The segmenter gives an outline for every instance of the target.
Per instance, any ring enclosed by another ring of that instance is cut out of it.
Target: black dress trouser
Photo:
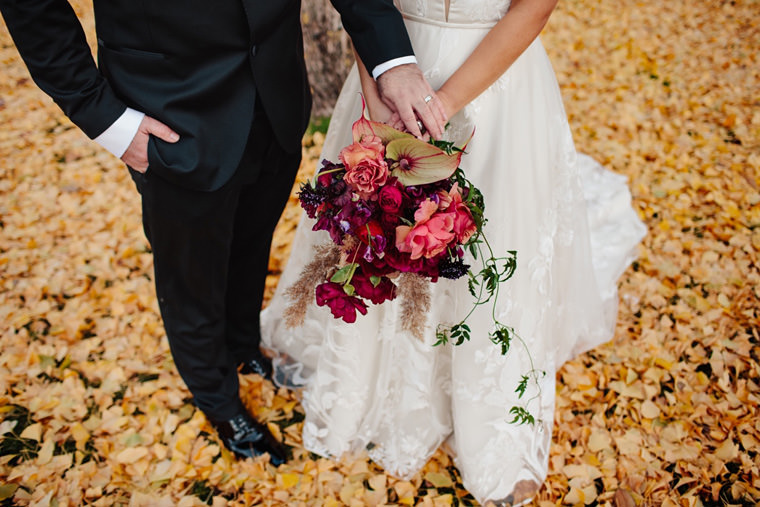
[[[172,355],[178,371],[194,397],[195,404],[209,417],[216,420],[230,420],[242,407],[239,397],[238,365],[251,357],[258,349],[260,341],[259,313],[261,308],[273,231],[287,201],[301,158],[300,152],[288,153],[281,148],[263,111],[257,111],[245,154],[233,177],[218,190],[208,192],[185,189],[168,182],[149,169],[143,174],[130,171],[142,198],[143,226],[153,251],[156,289],[160,308]]]

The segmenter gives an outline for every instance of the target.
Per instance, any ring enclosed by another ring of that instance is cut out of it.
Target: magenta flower
[[[378,195],[378,202],[383,212],[391,214],[397,214],[402,206],[403,200],[403,195],[400,189],[391,185],[385,185],[380,191]]]
[[[356,297],[346,294],[342,285],[334,282],[326,282],[316,286],[316,301],[318,306],[328,306],[335,318],[342,318],[345,322],[350,323],[355,322],[357,317],[356,312],[359,311],[362,315],[366,315],[367,311],[367,306],[362,300]]]
[[[393,300],[396,296],[396,287],[391,280],[386,277],[381,277],[379,282],[376,287],[372,282],[370,277],[361,272],[357,271],[352,278],[351,282],[355,289],[357,294],[363,298],[371,301],[375,304],[380,304],[387,300]]]

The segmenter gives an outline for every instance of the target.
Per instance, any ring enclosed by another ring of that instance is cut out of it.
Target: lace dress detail
[[[634,257],[636,246],[646,231],[633,209],[625,178],[605,170],[592,159],[576,153],[556,79],[541,42],[537,39],[499,80],[450,120],[449,139],[461,142],[477,129],[461,165],[485,195],[487,223],[486,233],[495,252],[518,251],[517,274],[504,285],[499,297],[498,320],[514,327],[522,341],[516,340],[505,357],[489,339],[491,309],[480,307],[471,319],[472,339],[461,346],[434,347],[436,326],[464,315],[473,303],[464,281],[443,280],[431,286],[431,311],[425,316],[423,341],[403,332],[400,320],[401,310],[396,301],[373,307],[353,325],[334,320],[327,309],[313,306],[299,329],[288,329],[281,317],[289,302],[284,293],[311,259],[313,246],[330,241],[326,233],[310,231],[314,222],[303,216],[296,234],[290,259],[272,301],[262,315],[263,344],[274,352],[278,383],[303,387],[304,445],[322,456],[338,457],[344,453],[368,449],[372,459],[393,475],[408,478],[415,474],[444,441],[450,450],[467,488],[482,504],[489,500],[499,505],[517,505],[529,500],[547,475],[553,418],[556,370],[564,361],[611,338],[616,318],[618,277]],[[447,9],[446,0],[398,0],[419,64],[434,89],[451,75],[509,8],[509,0],[451,0]],[[360,115],[359,78],[355,68],[349,75],[335,108],[321,157],[336,161],[339,150],[351,141],[350,126]],[[537,419],[535,426],[510,424],[509,408],[524,405],[526,399],[532,399],[527,408]],[[523,375],[531,374],[531,363],[540,374],[521,400],[514,391]]]

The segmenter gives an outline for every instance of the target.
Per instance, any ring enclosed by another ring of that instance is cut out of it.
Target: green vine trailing
[[[500,284],[509,280],[514,274],[517,268],[517,252],[513,250],[508,251],[506,256],[496,257],[483,231],[487,220],[484,214],[485,205],[483,196],[479,189],[466,178],[463,170],[459,167],[454,174],[454,179],[461,189],[465,204],[469,207],[477,226],[477,231],[464,246],[476,261],[480,261],[480,270],[476,272],[468,268],[468,290],[475,300],[471,309],[460,321],[454,324],[441,324],[437,325],[435,346],[451,343],[459,346],[471,339],[471,330],[466,322],[478,307],[490,303],[493,329],[489,334],[489,339],[499,347],[502,355],[506,355],[509,351],[513,340],[517,339],[526,350],[530,363],[530,370],[523,376],[515,391],[520,399],[526,394],[528,383],[533,380],[539,391],[525,402],[525,407],[540,395],[539,378],[545,376],[545,371],[537,370],[525,341],[515,332],[514,328],[499,321],[496,314],[496,303],[498,299]],[[535,425],[536,419],[524,406],[514,406],[508,411],[513,417],[511,423]],[[450,142],[440,141],[430,141],[447,152],[461,151]]]

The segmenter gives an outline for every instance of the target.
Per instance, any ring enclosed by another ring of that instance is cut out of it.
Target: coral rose
[[[412,260],[422,257],[431,258],[443,252],[456,236],[453,231],[456,214],[448,212],[438,212],[438,204],[429,199],[422,202],[415,214],[416,222],[413,227],[399,225],[396,229],[396,247],[399,251],[410,253]]]
[[[354,143],[346,147],[340,152],[339,157],[347,169],[343,180],[364,199],[368,198],[386,183],[389,173],[387,164],[384,158],[385,148],[379,137],[363,139],[361,143]]]

